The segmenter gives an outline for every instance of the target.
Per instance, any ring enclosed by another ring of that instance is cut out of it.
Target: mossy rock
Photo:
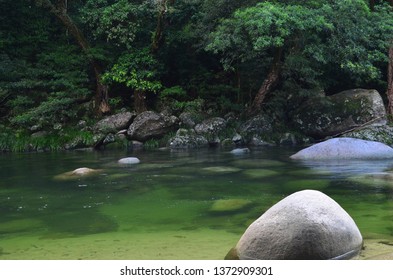
[[[262,178],[270,177],[279,175],[280,173],[276,171],[268,169],[250,169],[245,171],[242,173],[249,177],[257,179]]]
[[[358,89],[354,89],[341,92],[332,96],[324,97],[316,97],[306,102],[300,107],[292,118],[294,127],[298,129],[303,133],[314,138],[319,139],[335,135],[370,123],[381,125],[386,124],[386,111],[381,97],[376,90]],[[313,107],[313,111],[308,109]]]
[[[247,208],[253,204],[252,201],[245,199],[221,199],[214,201],[210,209],[210,212],[219,213],[226,212],[230,212],[243,210]]]

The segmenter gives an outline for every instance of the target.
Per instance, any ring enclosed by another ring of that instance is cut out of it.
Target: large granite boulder
[[[203,136],[204,137],[208,140],[209,146],[217,146],[219,145],[221,141],[220,136],[223,132],[227,126],[227,123],[225,119],[219,117],[215,117],[213,118],[209,118],[198,124],[194,127],[195,132],[199,135]]]
[[[306,135],[318,139],[336,135],[357,127],[368,125],[386,125],[386,112],[381,95],[375,90],[359,89],[355,89],[341,92],[332,96],[315,98],[304,103],[297,111],[292,118],[294,126]]]
[[[271,260],[322,259],[349,259],[357,255],[362,247],[363,241],[361,233],[353,220],[345,210],[331,198],[321,192],[312,190],[304,190],[293,194],[280,201],[269,209],[248,227],[231,253],[231,259],[267,259]]]
[[[98,132],[105,133],[116,133],[121,130],[124,129],[128,128],[132,121],[136,116],[136,114],[135,113],[127,112],[122,112],[117,114],[109,116],[101,120],[94,125],[93,130]]]
[[[193,129],[179,129],[176,133],[176,135],[169,140],[167,146],[172,149],[191,149],[198,148],[207,147],[209,146],[209,142],[208,141],[205,137],[201,135],[197,135]]]
[[[241,124],[238,130],[240,134],[241,135],[245,138],[248,143],[254,137],[262,137],[262,139],[269,138],[270,138],[270,135],[273,131],[272,122],[271,118],[263,114],[259,114],[261,115],[257,115]]]
[[[160,138],[166,134],[176,129],[178,125],[178,119],[174,116],[168,116],[151,111],[147,111],[138,115],[133,122],[129,127],[127,131],[127,135],[130,139],[139,141],[143,142],[149,140],[149,139]]]
[[[393,149],[385,144],[379,142],[363,140],[354,138],[344,138],[333,138],[317,144],[315,144],[298,152],[290,157],[291,159],[310,160],[351,159],[382,159],[393,158]]]
[[[387,145],[392,146],[393,146],[393,127],[385,125],[381,126],[370,126],[360,129],[355,130],[344,134],[341,136],[346,137],[348,137],[361,139],[365,140],[381,142]]]
[[[213,135],[215,136],[219,134],[226,128],[227,123],[225,119],[218,117],[213,117],[215,118],[211,118],[207,119],[200,123],[196,125],[194,129],[195,129],[196,133],[203,135]]]

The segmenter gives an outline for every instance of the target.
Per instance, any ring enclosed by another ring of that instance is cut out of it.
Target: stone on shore
[[[331,198],[321,192],[312,190],[304,190],[295,193],[283,199],[269,209],[249,226],[231,253],[227,258],[252,259],[288,260],[305,259],[350,259],[357,255],[362,248],[363,240],[361,233],[353,220],[345,210]]]
[[[311,146],[298,152],[290,157],[291,159],[310,160],[318,160],[341,159],[384,159],[393,158],[393,149],[385,144],[379,142],[363,140],[354,138],[334,138]]]

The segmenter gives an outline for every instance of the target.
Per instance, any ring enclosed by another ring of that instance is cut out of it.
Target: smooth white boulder
[[[132,164],[136,164],[140,163],[140,160],[138,158],[134,157],[125,157],[127,158],[123,158],[119,160],[118,161],[119,164],[125,164],[127,165]]]
[[[380,142],[363,140],[354,138],[334,138],[323,142],[313,145],[298,152],[290,157],[291,159],[308,160],[318,160],[341,159],[384,159],[393,158],[393,149],[390,147]]]
[[[362,247],[363,241],[362,236],[356,224],[346,211],[332,199],[321,192],[313,190],[303,190],[295,193],[283,199],[269,209],[248,227],[231,254],[240,259],[265,259],[276,260],[313,259],[348,259],[357,255]]]

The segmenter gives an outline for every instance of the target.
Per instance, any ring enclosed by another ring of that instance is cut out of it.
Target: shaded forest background
[[[93,122],[104,115],[112,114],[124,108],[138,112],[149,110],[160,111],[167,107],[176,112],[195,108],[218,116],[233,112],[246,118],[262,111],[284,122],[290,118],[292,112],[309,98],[322,92],[329,95],[351,88],[375,88],[382,94],[391,114],[393,103],[393,1],[332,0],[328,1],[184,0],[0,0],[0,133],[4,135],[27,135],[33,126],[54,129],[54,124],[71,129],[81,120]]]

